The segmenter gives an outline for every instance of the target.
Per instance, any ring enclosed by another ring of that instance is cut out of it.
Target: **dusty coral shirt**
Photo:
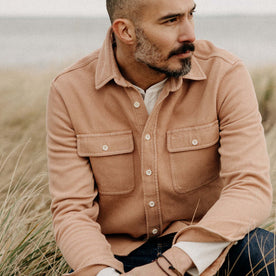
[[[57,243],[70,266],[76,271],[74,275],[91,275],[97,266],[104,265],[123,271],[123,265],[115,259],[113,254],[126,255],[148,239],[173,232],[178,232],[174,241],[213,242],[235,241],[241,239],[246,233],[260,224],[270,213],[272,195],[269,177],[269,163],[261,120],[254,90],[249,74],[240,60],[227,52],[217,48],[207,41],[197,41],[190,73],[182,78],[168,80],[149,116],[141,95],[121,74],[115,61],[109,32],[102,48],[81,60],[60,74],[53,82],[49,96],[47,117],[49,174],[54,228]],[[227,248],[213,264],[202,275],[213,275],[223,261]]]

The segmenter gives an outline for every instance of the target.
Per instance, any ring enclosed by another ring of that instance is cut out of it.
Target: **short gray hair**
[[[106,0],[106,6],[109,16],[111,22],[113,23],[116,19],[121,18],[126,18],[132,20],[132,21],[137,20],[137,14],[139,14],[140,8],[139,10],[142,1],[140,0]]]

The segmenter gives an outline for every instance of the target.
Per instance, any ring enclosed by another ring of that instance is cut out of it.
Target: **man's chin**
[[[173,71],[167,72],[166,76],[169,77],[177,78],[182,77],[183,77],[189,73],[191,69],[189,70]]]
[[[188,74],[191,70],[191,61],[187,62],[187,59],[183,60],[181,60],[182,66],[182,67],[177,69],[167,70],[166,75],[169,77],[176,77],[174,78],[182,77]]]
[[[148,67],[155,71],[159,73],[164,74],[168,77],[172,77],[176,78],[181,77],[186,75],[190,72],[191,68],[191,57],[187,57],[189,58],[186,58],[178,60],[179,64],[180,63],[178,68],[160,67],[154,66],[150,64],[147,64]]]

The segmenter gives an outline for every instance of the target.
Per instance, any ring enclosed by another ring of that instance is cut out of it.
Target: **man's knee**
[[[258,228],[249,233],[245,237],[232,247],[221,270],[228,271],[227,275],[243,276],[246,275],[271,275],[275,275],[274,271],[275,255],[275,235],[272,233],[262,229]]]

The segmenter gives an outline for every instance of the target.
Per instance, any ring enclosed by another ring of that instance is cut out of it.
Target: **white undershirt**
[[[142,96],[144,100],[144,103],[149,114],[151,113],[159,96],[162,91],[167,80],[167,79],[164,80],[150,87],[145,91],[139,87],[134,85],[135,88],[139,91]]]
[[[216,260],[222,252],[229,244],[228,242],[215,242],[211,243],[195,242],[179,242],[172,246],[174,246],[179,248],[183,250],[192,260],[195,265],[195,267],[187,271],[190,275],[194,276],[198,276]],[[150,87],[145,91],[139,87],[134,86],[141,94],[144,100],[144,103],[149,114],[151,113],[159,96],[163,89],[167,79],[166,79]],[[116,276],[121,275],[113,269],[109,267],[100,271],[96,276]]]

